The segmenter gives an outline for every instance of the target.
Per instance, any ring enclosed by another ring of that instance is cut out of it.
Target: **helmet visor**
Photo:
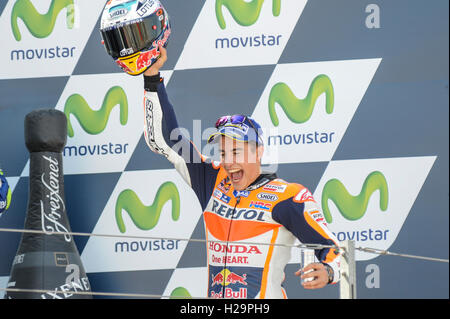
[[[165,26],[165,18],[163,9],[159,9],[156,13],[142,19],[120,25],[114,26],[101,30],[101,33],[107,53],[115,59],[129,55],[150,47],[155,40],[161,33]]]

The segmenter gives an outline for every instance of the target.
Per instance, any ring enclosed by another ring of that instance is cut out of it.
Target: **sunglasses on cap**
[[[215,127],[217,129],[219,129],[228,123],[230,123],[234,125],[246,124],[248,123],[252,127],[256,134],[256,140],[257,146],[259,143],[259,136],[258,129],[256,128],[254,123],[252,119],[244,115],[237,114],[235,115],[228,115],[220,117],[216,122]]]

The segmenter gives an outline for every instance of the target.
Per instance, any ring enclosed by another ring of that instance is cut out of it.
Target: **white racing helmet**
[[[171,31],[169,16],[159,0],[109,0],[105,6],[102,14],[100,31],[106,51],[125,72],[131,75],[139,75],[146,71],[161,55],[157,45],[167,46],[168,41]]]

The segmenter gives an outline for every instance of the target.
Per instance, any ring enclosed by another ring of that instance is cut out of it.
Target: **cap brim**
[[[234,140],[246,142],[245,138],[244,138],[241,136],[237,136],[233,134],[229,134],[228,132],[222,131],[224,132],[219,131],[219,132],[214,133],[208,138],[208,142],[206,143],[212,144],[217,142],[218,141],[217,137],[219,136],[223,136],[228,137]]]
[[[262,142],[257,139],[256,131],[254,136],[248,132],[244,132],[239,126],[233,125],[226,125],[222,127],[218,130],[218,131],[212,134],[208,139],[208,143],[213,143],[217,140],[217,136],[225,136],[237,141],[248,142],[252,141],[255,142],[262,144]]]

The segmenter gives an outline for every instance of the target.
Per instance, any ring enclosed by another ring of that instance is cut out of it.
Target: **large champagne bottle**
[[[23,233],[21,239],[19,247],[13,262],[8,286],[11,290],[6,293],[5,298],[14,298],[35,299],[39,298],[52,299],[81,298],[92,298],[92,295],[76,294],[76,292],[90,292],[90,285],[80,258],[79,253],[72,236],[66,209],[64,186],[63,161],[62,153],[67,140],[67,122],[65,114],[57,109],[33,111],[25,117],[25,142],[30,153],[29,172],[29,191],[27,212],[25,222],[25,230],[38,230],[43,233]],[[14,291],[14,289],[33,290],[39,290],[38,292],[24,291]]]

